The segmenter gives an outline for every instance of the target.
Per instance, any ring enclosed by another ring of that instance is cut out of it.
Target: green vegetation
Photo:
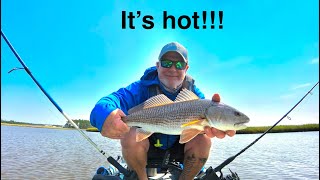
[[[272,133],[291,132],[296,132],[315,131],[319,131],[319,124],[305,124],[303,125],[280,125],[276,126],[270,131],[268,132]],[[272,127],[270,126],[261,126],[259,127],[249,127],[245,129],[237,131],[237,134],[247,134],[262,133]]]
[[[93,128],[93,126],[91,125],[89,120],[77,119],[79,120],[73,120],[74,123],[81,129]],[[72,124],[68,122],[64,125],[64,128],[74,128]]]
[[[1,119],[1,123],[12,124],[17,125],[21,125],[21,126],[25,125],[36,126],[47,126],[49,125],[43,124],[39,124],[29,123],[23,122],[19,122],[12,120],[5,120]],[[51,125],[49,126],[58,127],[63,127],[60,125]]]
[[[306,124],[302,125],[279,125],[274,127],[270,132],[271,133],[292,132],[298,132],[315,131],[319,131],[319,124]],[[62,127],[61,125],[53,125],[37,124],[21,122],[17,122],[12,120],[5,120],[1,119],[1,124],[8,125],[13,125],[26,126],[33,127],[54,128],[62,128]],[[246,129],[240,130],[237,131],[237,134],[248,134],[263,133],[271,127],[272,126],[259,126],[255,127],[247,127]],[[91,125],[89,120],[85,120],[80,119],[76,120],[72,120],[78,125],[80,129],[86,129],[86,131],[93,132],[99,132],[97,128],[96,128]],[[75,128],[68,122],[63,126],[63,128]]]
[[[5,120],[1,119],[1,123],[5,125],[16,125],[21,126],[36,127],[40,127],[49,128],[53,127],[66,128],[74,128],[72,124],[68,122],[63,126],[61,125],[56,125],[38,124],[22,122],[18,122],[13,120]],[[85,120],[80,119],[72,121],[81,129],[94,128],[92,127],[89,120]]]

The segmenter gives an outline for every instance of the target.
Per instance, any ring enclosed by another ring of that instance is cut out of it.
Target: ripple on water
[[[5,126],[1,126],[1,179],[91,179],[99,166],[108,164],[106,158],[102,155],[94,148],[76,130],[61,130],[19,127]],[[310,132],[308,133],[286,133],[268,134],[223,169],[223,174],[230,174],[228,168],[235,172],[237,172],[241,179],[319,179],[319,136],[318,132]],[[219,139],[212,139],[213,145],[208,161],[205,165],[215,167],[231,156],[238,152],[260,135],[237,135],[231,138]],[[85,132],[100,148],[115,158],[121,154],[119,140],[112,140],[102,137],[99,133]]]

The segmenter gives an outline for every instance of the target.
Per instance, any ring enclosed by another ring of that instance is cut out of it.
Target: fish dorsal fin
[[[186,101],[195,100],[199,99],[199,97],[191,91],[184,88],[177,96],[174,102],[181,102]]]
[[[161,94],[150,98],[144,102],[139,105],[136,106],[132,108],[127,112],[130,114],[131,114],[138,111],[148,108],[159,106],[160,106],[173,103],[173,101],[168,98],[168,97],[163,94]]]

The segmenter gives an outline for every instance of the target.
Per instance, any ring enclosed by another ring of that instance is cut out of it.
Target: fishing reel
[[[195,178],[194,180],[240,180],[240,179],[237,173],[232,171],[229,168],[230,174],[226,175],[225,178],[220,168],[213,169],[210,165],[210,167],[206,169],[203,168],[200,172]],[[173,179],[178,179],[183,168],[183,165],[178,162],[179,163],[174,162],[170,162],[169,159],[170,154],[166,152],[166,155],[162,163],[162,166],[168,167],[169,172],[172,174]],[[217,173],[218,171],[218,175]]]
[[[211,166],[205,171],[205,172],[197,176],[195,180],[240,180],[240,179],[236,172],[232,172],[229,168],[229,170],[231,174],[228,175],[224,177],[222,172],[221,170],[219,171],[220,175],[219,177],[216,172],[215,172]]]

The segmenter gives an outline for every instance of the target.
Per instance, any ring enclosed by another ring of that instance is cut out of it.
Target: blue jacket
[[[158,85],[164,94],[169,98],[174,101],[176,97],[179,92],[172,94],[167,91],[162,87],[158,78],[156,67],[148,68],[145,72],[143,76],[137,81],[124,88],[120,88],[118,91],[114,92],[109,95],[104,97],[99,100],[91,112],[90,117],[90,121],[91,125],[97,128],[101,131],[104,122],[108,115],[114,110],[118,108],[122,110],[126,114],[128,114],[128,110],[135,106],[136,106],[147,100],[149,97],[149,93],[148,88],[152,85]],[[204,99],[204,95],[194,84],[194,92],[199,98]],[[172,145],[176,138],[171,138],[169,143],[162,143],[166,145],[161,148],[166,149],[167,147]]]

